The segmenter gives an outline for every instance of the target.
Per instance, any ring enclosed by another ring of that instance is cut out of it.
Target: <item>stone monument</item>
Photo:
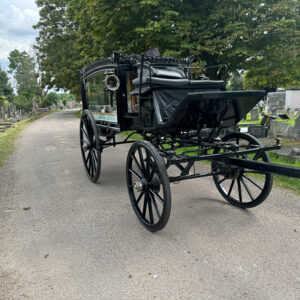
[[[36,100],[36,99],[34,96],[32,99],[32,111],[33,113],[37,113],[38,111],[38,106]]]
[[[255,121],[259,120],[259,115],[258,108],[255,108],[251,110],[251,121]]]

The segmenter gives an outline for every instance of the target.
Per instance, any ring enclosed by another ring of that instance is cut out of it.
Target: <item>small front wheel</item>
[[[128,153],[126,168],[126,174],[128,190],[130,199],[135,212],[142,225],[146,227],[150,231],[154,232],[163,228],[167,223],[170,215],[171,205],[171,198],[170,185],[164,162],[158,152],[152,144],[146,141],[136,141],[131,147]]]

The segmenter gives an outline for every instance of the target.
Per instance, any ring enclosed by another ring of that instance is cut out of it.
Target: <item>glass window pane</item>
[[[86,87],[88,106],[89,110],[92,112],[95,119],[98,120],[113,122],[118,122],[117,117],[116,93],[111,91],[106,88],[104,81],[108,74],[114,74],[114,70],[106,70],[90,78],[86,82]]]
[[[127,105],[128,113],[134,113],[139,111],[139,107],[138,98],[136,95],[130,95],[130,91],[131,93],[134,89],[134,87],[131,81],[137,77],[137,72],[136,70],[126,71],[126,81],[127,99]]]

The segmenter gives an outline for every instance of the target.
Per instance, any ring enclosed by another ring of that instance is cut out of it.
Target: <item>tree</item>
[[[54,104],[57,105],[59,100],[59,98],[58,94],[54,92],[50,92],[45,98],[43,102],[42,101],[42,105],[45,107],[48,107]]]
[[[78,37],[76,27],[74,22],[67,12],[67,6],[68,0],[37,0],[36,3],[39,8],[40,20],[34,27],[34,28],[39,30],[39,35],[36,40],[37,44],[35,46],[38,52],[38,57],[39,65],[43,75],[42,78],[42,84],[51,88],[70,90],[76,94],[80,93],[78,70],[80,70],[83,66],[80,62],[80,49],[75,47],[75,42]]]
[[[243,78],[242,74],[238,73],[233,74],[229,83],[229,85],[227,89],[230,90],[234,91],[238,91],[243,89]]]
[[[0,69],[0,96],[3,96],[3,98],[7,98],[10,102],[13,100],[13,90],[10,84],[9,85],[9,80],[7,75],[6,72],[1,69],[1,66]]]
[[[17,83],[17,87],[18,99],[15,99],[16,103],[15,103],[18,107],[23,108],[29,110],[32,105],[32,99],[34,95],[39,99],[43,99],[47,92],[43,88],[39,79],[40,75],[35,62],[34,58],[25,51],[21,52],[15,49],[9,53],[9,73],[13,74],[14,77]],[[24,105],[21,105],[21,101],[25,101]]]
[[[70,88],[79,87],[78,82],[74,80],[75,66],[79,68],[92,61],[110,55],[115,49],[124,53],[140,53],[151,48],[158,47],[163,55],[185,56],[194,55],[198,61],[202,61],[208,65],[227,64],[229,73],[233,74],[239,70],[253,70],[265,68],[264,73],[268,76],[269,68],[274,69],[274,74],[282,75],[287,73],[292,74],[286,81],[297,77],[297,60],[299,60],[299,29],[297,25],[299,21],[299,3],[295,0],[247,0],[243,1],[221,0],[190,0],[186,1],[178,0],[142,0],[138,1],[128,0],[38,0],[38,4],[41,8],[41,18],[37,26],[41,31],[38,42],[38,47],[42,64],[48,78],[53,78],[53,82],[59,86]],[[210,68],[208,76],[213,79],[225,78],[225,73]],[[269,82],[277,80],[275,75],[270,78]]]
[[[29,98],[24,95],[21,94],[14,97],[14,101],[13,102],[16,106],[18,108],[27,111],[31,111],[32,109],[32,98]]]
[[[20,52],[19,50],[15,49],[9,53],[9,73],[13,74],[14,77],[17,83],[17,89],[18,95],[23,95],[28,98],[35,94],[36,90],[36,78],[35,65],[32,57],[30,57],[28,53],[24,51]]]

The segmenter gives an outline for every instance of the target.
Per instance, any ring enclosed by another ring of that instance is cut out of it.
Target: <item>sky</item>
[[[38,22],[39,18],[39,12],[34,0],[1,0],[0,5],[0,64],[3,69],[7,70],[9,62],[8,59],[9,52],[15,49],[22,51],[26,50],[27,51],[32,52],[32,47],[35,42],[35,39],[39,32],[31,27]]]

